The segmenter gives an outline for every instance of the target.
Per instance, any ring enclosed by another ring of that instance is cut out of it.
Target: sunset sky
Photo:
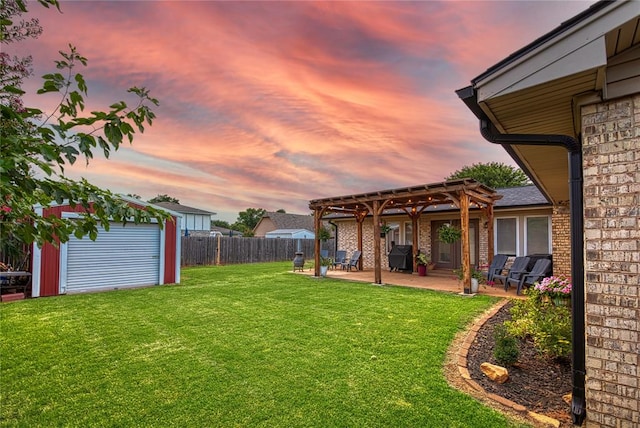
[[[233,222],[245,208],[283,209],[292,213],[306,213],[311,199],[437,182],[467,164],[496,161],[514,165],[504,150],[481,139],[477,121],[454,93],[489,67],[591,5],[594,1],[528,2],[491,1],[351,2],[61,1],[62,13],[29,2],[30,16],[38,16],[45,31],[40,38],[2,47],[12,53],[33,55],[35,76],[23,88],[34,94],[43,74],[53,71],[53,60],[71,42],[90,63],[81,71],[89,85],[88,110],[103,109],[121,99],[128,101],[126,88],[145,85],[161,103],[153,126],[105,160],[98,153],[88,166],[81,160],[66,172],[73,178],[83,177],[100,186],[119,193],[136,193],[146,200],[158,194],[169,194],[187,205],[219,213],[215,218]],[[25,104],[45,109],[55,106],[54,99],[28,94]]]

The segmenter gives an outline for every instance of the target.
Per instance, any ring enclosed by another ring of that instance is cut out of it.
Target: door
[[[432,261],[436,263],[436,268],[447,269],[457,269],[461,267],[462,251],[461,240],[451,244],[439,241],[437,232],[440,227],[445,224],[451,224],[460,228],[460,220],[455,220],[445,221],[433,221],[431,231]],[[479,241],[478,236],[479,224],[477,219],[473,219],[469,221],[470,261],[472,266],[478,266]]]
[[[65,244],[61,248],[60,293],[76,291],[84,291],[132,286],[154,285],[160,283],[161,255],[160,239],[161,235],[158,224],[128,224],[124,226],[117,223],[112,223],[108,232],[99,226],[97,239],[93,242],[87,237],[80,239],[73,237]]]

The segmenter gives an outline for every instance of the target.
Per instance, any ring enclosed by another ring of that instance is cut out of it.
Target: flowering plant
[[[571,293],[572,288],[571,279],[565,276],[551,276],[545,278],[541,281],[536,283],[534,287],[536,290],[543,294],[547,294],[553,297],[568,297]]]

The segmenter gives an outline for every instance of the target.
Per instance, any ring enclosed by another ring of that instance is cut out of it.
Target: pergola
[[[473,179],[458,179],[435,183],[352,195],[332,197],[310,201],[309,207],[314,213],[316,239],[315,244],[315,276],[320,276],[320,244],[319,233],[323,216],[332,213],[352,214],[355,218],[357,223],[358,250],[363,251],[363,222],[371,214],[373,221],[373,236],[380,236],[381,216],[390,211],[404,211],[411,219],[414,231],[418,230],[417,223],[419,218],[429,206],[445,204],[457,207],[460,212],[462,235],[461,241],[462,255],[463,282],[466,287],[470,286],[469,207],[478,207],[488,219],[488,236],[493,237],[493,203],[502,197],[494,190]],[[382,284],[380,245],[380,239],[373,239],[374,249],[375,283]],[[488,239],[489,262],[494,254],[493,239]],[[418,233],[413,233],[413,249],[415,258],[418,246]],[[359,262],[359,269],[362,269],[362,257]]]

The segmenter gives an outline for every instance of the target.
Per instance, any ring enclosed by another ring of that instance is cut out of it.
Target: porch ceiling
[[[497,194],[495,190],[473,179],[459,179],[435,183],[350,195],[330,197],[310,201],[309,208],[314,211],[322,211],[322,216],[331,212],[342,213],[373,213],[373,203],[377,201],[380,210],[379,214],[383,214],[387,210],[404,210],[408,213],[420,211],[431,205],[452,204],[459,207],[460,196],[466,194],[469,198],[470,203],[474,204],[481,208],[485,208],[491,205],[503,196]]]

